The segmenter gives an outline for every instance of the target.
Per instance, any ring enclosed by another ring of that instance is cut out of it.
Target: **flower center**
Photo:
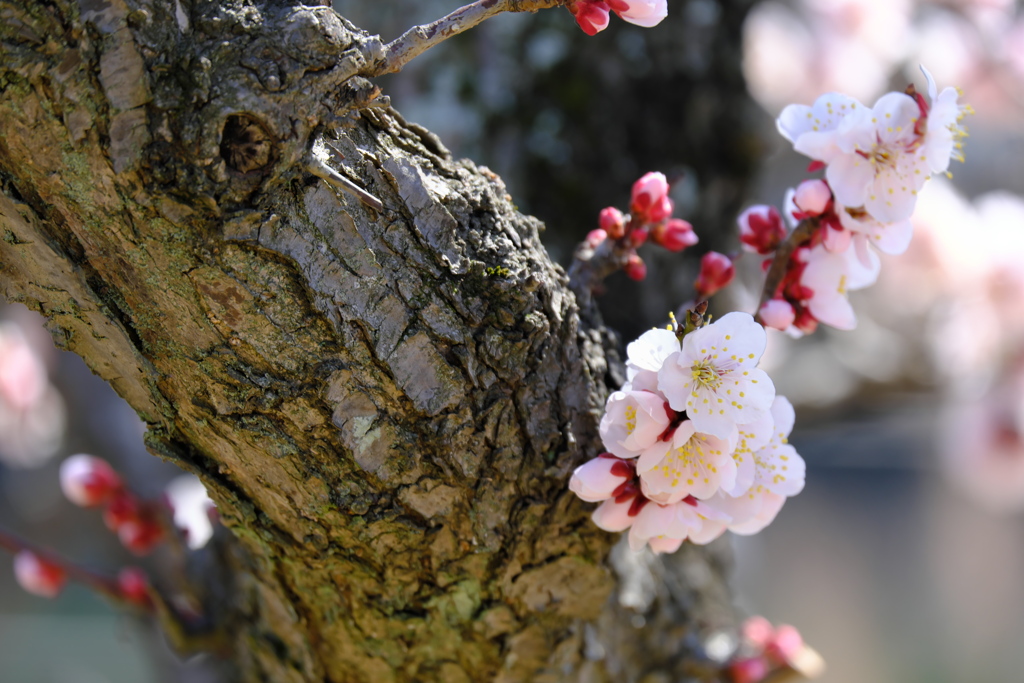
[[[624,414],[626,419],[626,423],[627,435],[631,435],[636,428],[636,408],[633,406],[628,406],[625,410]]]
[[[693,380],[697,382],[702,386],[715,391],[721,384],[722,380],[714,366],[707,360],[695,361],[691,369]]]

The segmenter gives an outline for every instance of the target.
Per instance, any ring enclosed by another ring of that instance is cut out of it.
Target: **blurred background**
[[[671,178],[678,215],[692,222],[702,242],[680,255],[644,246],[649,276],[643,284],[615,275],[601,300],[606,319],[629,341],[690,297],[701,253],[738,250],[735,216],[750,203],[780,204],[786,188],[807,177],[806,164],[774,130],[774,118],[787,103],[810,103],[822,92],[838,90],[870,104],[883,92],[926,86],[917,65],[927,65],[940,87],[957,84],[974,109],[964,164],[953,164],[953,177],[930,180],[917,203],[914,240],[906,255],[886,257],[878,284],[852,295],[860,324],[852,333],[826,329],[799,341],[772,332],[763,366],[798,409],[792,441],[808,462],[807,486],[765,531],[751,538],[733,538],[740,605],[746,612],[795,625],[828,662],[824,683],[964,683],[1024,680],[1024,238],[1024,17],[1010,0],[767,0],[669,0],[669,19],[651,30],[616,21],[594,39],[581,33],[566,10],[496,18],[426,54],[380,84],[404,116],[436,132],[455,155],[468,157],[502,175],[519,207],[546,222],[545,243],[563,266],[606,204],[626,208],[631,183],[646,171],[661,170]],[[101,571],[136,562],[103,527],[98,514],[71,506],[57,488],[57,468],[70,453],[87,452],[109,459],[140,493],[156,497],[182,473],[145,452],[140,421],[77,357],[55,350],[40,317],[15,304],[0,311],[0,524]],[[5,680],[15,683],[212,683],[221,679],[211,661],[177,662],[154,633],[73,583],[55,602],[30,596],[16,587],[7,561],[0,564],[0,654]],[[339,13],[387,40],[458,7],[456,0],[334,0]],[[715,300],[718,310],[754,310],[761,274],[744,258],[738,280]]]

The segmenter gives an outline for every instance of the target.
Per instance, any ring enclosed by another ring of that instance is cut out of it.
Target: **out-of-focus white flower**
[[[774,386],[768,375],[755,367],[766,346],[766,334],[762,326],[756,323],[748,313],[733,312],[706,326],[696,330],[684,337],[681,351],[668,357],[659,373],[659,387],[674,410],[686,412],[696,431],[723,439],[732,438],[737,424],[757,422],[769,408],[774,397]]]
[[[193,549],[202,548],[212,536],[213,529],[210,517],[211,510],[215,507],[201,481],[193,475],[182,475],[172,480],[164,490],[173,508],[174,522],[177,527],[185,532],[188,546]]]
[[[24,550],[17,553],[14,558],[14,575],[19,585],[28,592],[41,597],[54,598],[58,596],[67,580],[66,572],[61,568],[47,561],[30,551]]]

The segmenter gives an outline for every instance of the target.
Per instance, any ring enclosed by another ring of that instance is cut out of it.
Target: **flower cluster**
[[[654,552],[673,552],[687,539],[699,544],[708,543],[728,529],[741,534],[755,534],[773,520],[788,496],[797,495],[804,485],[804,462],[786,441],[794,422],[793,408],[784,397],[776,396],[771,379],[756,366],[766,346],[766,332],[746,313],[733,312],[706,326],[700,316],[691,314],[685,330],[650,330],[627,347],[628,383],[609,397],[599,429],[607,452],[576,469],[569,486],[583,500],[602,503],[593,514],[594,523],[608,531],[629,531],[630,546],[637,550],[648,544]]]
[[[760,683],[769,679],[772,674],[784,670],[795,672],[807,679],[815,678],[823,672],[824,664],[819,655],[805,644],[799,631],[792,626],[782,624],[775,628],[765,617],[755,616],[746,620],[742,629],[742,641],[737,655],[726,668],[727,679],[733,683]]]
[[[672,252],[678,252],[697,243],[698,239],[690,223],[678,218],[673,218],[674,204],[669,196],[670,185],[665,175],[659,172],[648,172],[633,184],[628,216],[615,207],[606,207],[599,213],[599,227],[588,234],[585,243],[590,250],[596,249],[607,241],[623,256],[625,274],[636,281],[646,278],[646,265],[635,250],[648,240]]]
[[[653,27],[662,21],[667,15],[667,0],[571,0],[566,6],[574,16],[580,28],[586,33],[592,36],[608,27],[610,20],[610,13],[613,12],[627,22],[644,27]]]
[[[928,71],[929,102],[911,87],[904,93],[887,93],[870,109],[853,98],[835,93],[823,95],[811,106],[793,104],[785,108],[776,123],[781,134],[793,143],[795,149],[813,159],[810,170],[825,169],[825,180],[808,180],[787,194],[785,217],[805,226],[797,247],[789,254],[785,271],[758,315],[769,326],[798,334],[812,332],[819,322],[841,329],[852,329],[857,323],[846,293],[875,283],[880,267],[880,259],[869,245],[887,254],[899,254],[906,250],[912,235],[911,218],[919,191],[931,175],[947,171],[951,157],[962,160],[960,139],[967,134],[960,122],[970,108],[958,103],[958,92],[950,87],[939,93]],[[744,249],[767,256],[778,248],[786,232],[778,212],[771,207],[759,206],[747,210],[739,220]]]
[[[146,555],[164,539],[164,530],[159,509],[154,504],[145,502],[126,489],[121,479],[109,464],[103,460],[87,454],[76,454],[63,461],[60,470],[60,484],[65,496],[73,503],[81,507],[104,507],[103,520],[107,527],[116,534],[123,545],[136,555]]]

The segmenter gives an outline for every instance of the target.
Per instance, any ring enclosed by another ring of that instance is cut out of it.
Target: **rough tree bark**
[[[246,681],[637,681],[716,680],[717,673],[702,644],[719,629],[733,628],[721,551],[688,548],[665,561],[612,548],[614,539],[588,523],[589,509],[565,490],[571,468],[599,449],[596,426],[605,396],[621,377],[614,334],[603,328],[595,309],[580,310],[563,272],[549,260],[538,239],[539,222],[518,213],[497,176],[468,162],[453,160],[437,138],[374,100],[378,92],[367,79],[381,44],[326,8],[258,0],[0,0],[0,283],[7,298],[44,313],[57,344],[79,354],[130,403],[148,425],[148,448],[203,478],[235,540],[223,555],[228,579],[208,588],[206,633],[185,634],[183,646],[195,640],[223,648]],[[325,142],[338,150],[328,163],[383,202],[379,212],[310,173]]]

